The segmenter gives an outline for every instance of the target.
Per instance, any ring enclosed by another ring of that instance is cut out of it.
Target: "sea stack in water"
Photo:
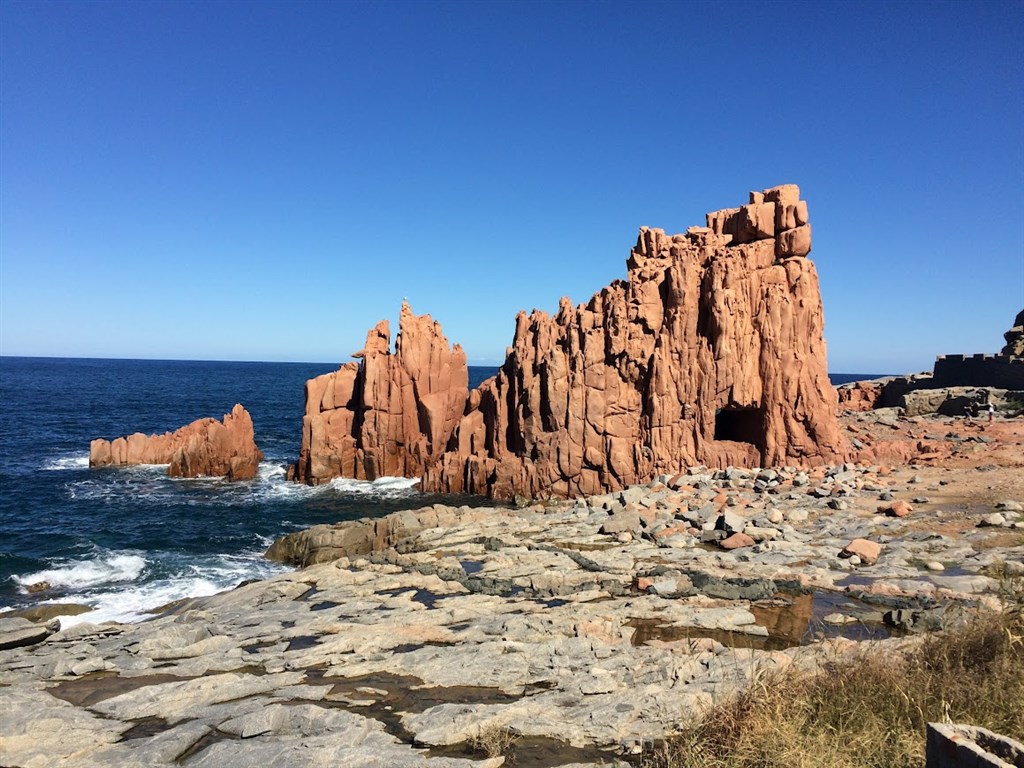
[[[249,479],[255,476],[262,454],[255,445],[253,424],[249,413],[240,404],[236,404],[230,413],[225,415],[222,422],[212,418],[199,419],[173,432],[149,436],[137,433],[110,441],[103,439],[93,440],[90,445],[90,467],[96,467],[147,464],[168,464],[168,475],[174,477],[215,476],[235,480]]]
[[[564,297],[555,316],[537,310],[517,315],[514,340],[498,375],[469,392],[465,355],[459,347],[450,348],[437,323],[403,305],[395,354],[390,353],[388,325],[381,322],[370,334],[360,361],[308,382],[301,454],[291,473],[294,478],[314,485],[338,476],[372,479],[382,475],[422,476],[424,491],[483,493],[497,498],[574,496],[614,490],[692,465],[729,466],[807,465],[842,460],[846,450],[838,432],[836,394],[828,379],[819,286],[813,263],[806,258],[811,246],[807,207],[794,184],[751,193],[748,205],[707,214],[707,225],[673,236],[644,227],[627,261],[627,280],[617,280],[577,307]]]

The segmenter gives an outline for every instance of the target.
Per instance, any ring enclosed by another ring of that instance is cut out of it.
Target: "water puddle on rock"
[[[410,587],[399,587],[392,589],[382,590],[376,593],[378,595],[397,596],[402,595],[406,595],[411,592],[411,599],[422,604],[428,608],[434,608],[437,602],[443,599],[456,596],[456,594],[440,594],[425,589]]]
[[[430,746],[416,744],[414,737],[401,723],[402,714],[419,713],[443,704],[499,704],[517,702],[522,696],[509,695],[496,688],[468,686],[424,686],[423,681],[412,676],[377,673],[350,678],[331,677],[321,668],[307,668],[307,683],[332,686],[326,698],[317,703],[321,706],[337,706],[380,721],[388,733],[406,743],[425,749],[428,757],[484,758],[484,754],[467,743],[444,746]],[[615,763],[615,755],[595,748],[577,748],[556,740],[540,737],[516,736],[505,756],[512,758],[507,764],[540,768],[551,768],[572,763]],[[549,689],[549,685],[536,685],[530,693],[538,693]],[[628,764],[620,758],[619,764]]]
[[[590,765],[627,766],[632,764],[626,759],[611,752],[603,751],[595,747],[575,747],[555,739],[543,737],[513,735],[507,749],[501,753],[506,757],[506,765],[517,766],[530,766],[530,768],[555,768],[569,764]],[[471,758],[482,759],[488,755],[481,749],[474,749],[469,743],[465,743],[444,747],[433,747],[427,750],[427,757]]]
[[[179,725],[187,721],[180,721],[173,724],[167,722],[165,719],[157,717],[148,717],[132,721],[134,724],[126,731],[122,735],[119,741],[123,742],[135,739],[146,738],[156,735]]]
[[[130,677],[122,677],[114,673],[103,672],[62,682],[46,690],[52,695],[79,707],[89,707],[107,699],[148,686],[166,683],[191,680],[196,678],[164,674],[143,675]]]
[[[291,651],[308,649],[318,644],[320,641],[319,637],[314,635],[302,635],[291,638],[285,650],[286,652]]]
[[[310,606],[310,611],[320,611],[327,610],[332,608],[337,607],[342,604],[336,602],[328,600],[316,603]]]
[[[586,542],[558,541],[556,546],[563,549],[570,549],[578,552],[599,551],[609,550],[623,545],[616,542]]]
[[[767,636],[733,630],[704,628],[671,624],[660,618],[635,618],[626,623],[636,630],[631,641],[635,647],[653,640],[671,642],[709,638],[731,648],[763,650],[780,650],[826,638],[839,637],[856,640],[884,639],[891,636],[891,630],[883,624],[877,608],[846,594],[818,590],[807,594],[779,594],[775,597],[751,602],[749,609],[759,626],[768,630]],[[826,617],[835,620],[836,615],[846,617],[840,624],[826,621]]]
[[[630,643],[635,646],[641,646],[651,641],[673,642],[710,639],[728,647],[761,650],[781,650],[794,645],[783,639],[728,630],[703,628],[668,624],[661,618],[633,618],[624,625],[635,629]]]

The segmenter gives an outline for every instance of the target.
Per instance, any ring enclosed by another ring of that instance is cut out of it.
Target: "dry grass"
[[[469,746],[472,751],[484,755],[489,758],[506,756],[506,764],[512,763],[512,748],[519,738],[509,727],[493,725],[481,729],[477,734],[469,740]]]
[[[971,543],[972,548],[978,551],[982,551],[997,548],[1011,548],[1024,546],[1024,533],[1015,530],[1011,531],[995,530],[984,538],[979,539]]]
[[[1024,738],[1024,611],[1019,600],[1002,614],[977,613],[957,628],[926,638],[904,655],[865,651],[857,658],[844,661],[811,678],[791,671],[758,679],[746,692],[706,713],[698,723],[679,734],[641,764],[646,768],[808,768],[819,765],[840,768],[919,768],[923,767],[926,722],[949,720],[983,726],[1019,740]]]

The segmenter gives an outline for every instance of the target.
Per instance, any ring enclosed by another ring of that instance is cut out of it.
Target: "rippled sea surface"
[[[139,620],[151,609],[183,597],[207,595],[284,569],[261,556],[274,537],[315,524],[378,516],[397,510],[453,499],[420,494],[411,480],[385,477],[374,484],[344,479],[315,488],[285,481],[285,467],[298,456],[306,379],[337,368],[327,364],[59,359],[1,357],[0,362],[0,609],[50,602],[83,603],[95,609],[70,621]],[[89,469],[88,444],[95,437],[111,438],[136,432],[163,433],[205,416],[220,418],[240,401],[253,416],[257,444],[265,455],[257,479],[235,483],[211,479],[170,479],[159,466]],[[470,368],[474,386],[495,369]],[[34,594],[29,587],[46,581],[50,588]]]

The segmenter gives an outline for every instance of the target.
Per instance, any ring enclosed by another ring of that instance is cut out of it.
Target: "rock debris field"
[[[914,465],[856,465],[758,470],[692,468],[619,493],[515,508],[430,507],[375,521],[316,527],[276,542],[272,555],[312,565],[217,595],[165,607],[155,619],[134,625],[81,623],[64,629],[9,613],[0,618],[0,764],[7,766],[386,766],[437,768],[503,765],[506,757],[486,755],[488,734],[512,734],[517,765],[568,766],[628,764],[643,750],[764,670],[793,666],[813,670],[846,653],[891,653],[977,606],[998,604],[1002,577],[1024,573],[1023,424],[1017,419],[989,425],[936,418],[888,422],[861,413],[846,423],[863,441],[902,440],[916,432],[941,444]]]

